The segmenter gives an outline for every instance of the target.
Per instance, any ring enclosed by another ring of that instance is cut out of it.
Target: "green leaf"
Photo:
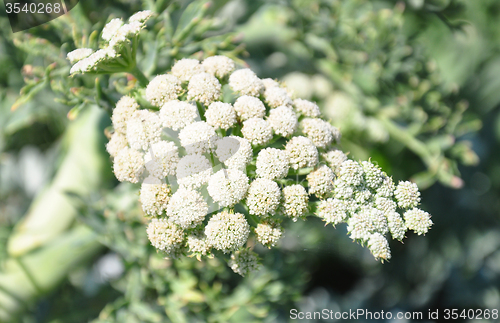
[[[206,10],[206,9],[209,4],[209,2],[205,1],[194,1],[186,7],[180,18],[179,22],[177,26],[177,31],[176,32],[182,31],[184,29],[191,23],[193,19],[201,17]]]
[[[126,298],[131,301],[137,301],[141,300],[144,294],[144,287],[141,280],[141,275],[139,267],[135,267],[130,270],[128,274],[128,281],[126,294]]]
[[[203,16],[210,5],[210,2],[204,1],[196,1],[187,6],[181,16],[178,24],[173,38],[175,43],[181,42],[188,36],[190,31],[198,24]]]
[[[12,112],[18,108],[18,107],[28,102],[39,92],[45,88],[46,84],[47,84],[45,79],[44,79],[35,83],[31,83],[22,88],[20,93],[21,95],[15,102],[11,107]]]

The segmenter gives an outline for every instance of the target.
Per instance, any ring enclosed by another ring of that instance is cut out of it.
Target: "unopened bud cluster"
[[[237,274],[245,275],[259,266],[259,256],[250,248],[257,242],[268,248],[276,246],[284,233],[281,223],[288,218],[296,221],[314,213],[328,223],[337,224],[347,222],[350,236],[368,247],[376,258],[390,259],[390,251],[386,236],[401,240],[408,228],[424,235],[432,224],[429,214],[416,208],[420,200],[418,190],[414,184],[402,182],[397,185],[377,166],[369,162],[358,162],[351,160],[335,146],[340,139],[340,131],[321,118],[318,106],[313,102],[296,98],[280,83],[269,79],[262,80],[249,68],[238,69],[230,58],[214,55],[201,62],[195,59],[183,59],[176,62],[169,73],[153,77],[144,92],[145,99],[158,110],[141,109],[137,99],[126,95],[117,102],[112,118],[114,131],[107,148],[114,161],[113,169],[118,180],[141,184],[140,199],[145,214],[150,220],[147,232],[152,245],[169,257],[190,256],[202,257],[230,253],[229,265]],[[231,93],[228,99],[222,93]]]

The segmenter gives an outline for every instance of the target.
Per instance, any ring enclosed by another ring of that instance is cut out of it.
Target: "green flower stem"
[[[379,115],[378,118],[384,125],[392,137],[399,141],[403,143],[411,150],[416,154],[420,156],[425,163],[434,173],[437,172],[437,158],[433,156],[425,144],[414,137],[410,133],[404,129],[396,125],[395,123],[385,116]]]
[[[130,71],[129,73],[133,75],[138,81],[140,85],[140,86],[145,88],[149,84],[149,80],[138,68],[136,64]]]
[[[127,66],[131,66],[136,64],[133,63],[137,60],[136,59],[134,55],[133,57],[132,50],[129,43],[126,43],[122,50],[120,51],[121,55],[122,58],[127,62]]]
[[[196,103],[199,115],[202,121],[206,121],[206,118],[204,116],[205,110],[201,103],[197,102]]]
[[[302,168],[295,170],[291,168],[290,169],[288,175],[289,176],[293,176],[297,175],[299,176],[304,175],[308,175],[313,169],[314,171],[314,167],[305,167],[307,168]]]
[[[256,216],[251,214],[250,214],[248,206],[247,207],[246,203],[239,203],[239,204],[243,209],[244,210],[240,210],[246,217],[250,225],[254,227],[258,227],[257,226],[260,222]]]
[[[230,134],[234,136],[238,136],[243,137],[242,132],[241,134],[242,122],[239,122],[229,130],[232,132]]]
[[[135,63],[136,60],[136,56],[138,41],[138,36],[135,36],[135,37],[132,42],[131,57]]]
[[[214,167],[216,166],[215,161],[215,160],[214,156],[212,152],[210,152],[210,161],[213,167]]]
[[[130,64],[127,61],[120,57],[116,57],[115,60],[119,66],[120,67],[126,67]]]
[[[226,130],[219,128],[217,130],[216,128],[216,132],[219,136],[223,137],[226,137],[227,133]]]
[[[277,135],[273,135],[273,138],[265,145],[269,147],[276,142],[282,138],[281,136]]]
[[[249,213],[248,214],[249,218],[251,219],[253,223],[252,223],[254,227],[258,227],[257,226],[260,222],[255,215],[253,215]]]

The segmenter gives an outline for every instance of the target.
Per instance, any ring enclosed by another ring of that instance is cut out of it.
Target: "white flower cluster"
[[[141,186],[140,195],[140,200],[144,211],[147,215],[152,216],[160,216],[166,209],[168,203],[170,199],[171,190],[168,184],[164,184],[157,178],[153,177],[149,177],[144,180]]]
[[[268,122],[262,118],[258,118],[254,117],[244,121],[243,126],[241,130],[243,137],[249,141],[253,145],[258,145],[262,146],[267,144],[273,137],[272,133],[272,129]]]
[[[196,255],[198,260],[201,260],[201,256],[205,256],[210,255],[210,251],[212,247],[208,242],[206,236],[203,231],[197,230],[190,234],[187,238],[187,246],[189,250],[192,254]]]
[[[132,116],[136,110],[138,110],[139,106],[134,98],[127,96],[123,96],[117,103],[113,111],[112,118],[112,122],[115,132],[119,132],[125,134],[127,129],[127,122]]]
[[[256,97],[259,96],[264,89],[264,84],[251,69],[241,69],[232,73],[229,78],[229,85],[232,90],[242,95],[247,95]]]
[[[208,73],[200,73],[192,76],[189,80],[188,90],[187,95],[189,100],[197,101],[207,105],[216,100],[220,98],[221,94],[221,85],[216,77]]]
[[[256,173],[258,177],[266,178],[270,180],[274,180],[284,178],[288,173],[290,166],[290,160],[288,155],[286,151],[275,148],[265,148],[259,152],[257,157],[256,164]]]
[[[394,192],[395,197],[398,203],[398,206],[402,208],[411,208],[415,207],[419,204],[420,200],[420,193],[416,184],[408,181],[401,181],[397,186]]]
[[[90,72],[98,69],[98,66],[101,62],[113,60],[117,55],[116,51],[112,48],[100,49],[96,51],[82,59],[78,60],[70,69],[70,74]],[[78,55],[78,53],[69,52],[68,60],[73,54]]]
[[[234,109],[232,105],[228,103],[218,102],[212,102],[209,106],[205,112],[205,116],[208,124],[215,128],[219,128],[227,130],[233,126],[236,122],[236,114]]]
[[[302,136],[293,137],[286,145],[285,149],[290,159],[290,167],[296,170],[300,168],[309,167],[314,167],[318,162],[318,151],[310,139]]]
[[[298,218],[305,216],[308,208],[309,197],[306,190],[302,185],[298,184],[292,184],[294,185],[285,186],[283,189],[283,197],[282,201],[281,212],[286,216],[292,218],[293,221],[296,222]]]
[[[276,108],[282,106],[291,106],[292,104],[293,103],[286,90],[282,88],[275,86],[267,88],[264,92],[264,95],[266,103],[272,108]]]
[[[73,65],[70,70],[70,74],[82,73],[98,71],[101,63],[108,63],[122,56],[122,48],[130,43],[134,37],[138,35],[145,26],[147,20],[154,15],[150,10],[138,12],[129,18],[128,23],[124,23],[121,18],[116,18],[107,23],[103,29],[100,37],[105,41],[106,45],[105,47],[94,52],[92,49],[86,48],[77,49],[67,54],[67,57]]]
[[[306,117],[316,118],[321,116],[320,110],[317,104],[313,102],[302,99],[295,99],[293,103],[293,105],[295,108],[297,112]]]
[[[226,253],[235,251],[241,247],[246,243],[250,231],[250,227],[243,214],[239,213],[229,213],[224,211],[211,217],[205,228],[205,233],[208,243],[216,249]]]
[[[213,172],[211,163],[204,155],[198,154],[192,154],[182,157],[178,162],[176,171],[177,175],[177,181],[180,186],[183,186],[188,188],[195,189],[199,188],[208,183],[209,179]]]
[[[240,137],[234,136],[229,136],[221,139],[217,141],[217,148],[215,152],[219,160],[224,163],[225,166],[230,169],[237,169],[245,173],[247,165],[251,162],[253,155],[252,147],[248,140]]]
[[[322,119],[317,104],[301,99],[292,100],[292,95],[275,80],[261,80],[249,69],[235,70],[235,63],[227,57],[215,56],[201,62],[195,59],[181,59],[174,64],[171,72],[154,77],[142,93],[156,111],[144,109],[137,103],[145,101],[126,95],[118,101],[112,115],[114,132],[107,147],[114,164],[113,169],[118,180],[141,184],[140,199],[145,214],[150,220],[147,231],[151,244],[171,258],[189,254],[198,258],[214,256],[214,251],[232,254],[229,265],[237,274],[245,275],[259,267],[258,256],[251,250],[253,243],[247,243],[250,235],[264,247],[274,247],[283,235],[282,221],[304,219],[313,212],[327,223],[335,225],[347,223],[349,236],[367,246],[377,259],[388,260],[391,255],[386,236],[390,234],[394,239],[402,240],[408,229],[420,234],[426,234],[432,224],[428,213],[416,208],[420,201],[420,194],[415,184],[403,181],[397,185],[377,166],[370,162],[358,162],[351,160],[333,145],[341,138],[338,130]],[[120,19],[107,26],[104,34],[112,40],[113,30],[122,28]],[[133,15],[134,21],[142,22],[149,18],[148,14]],[[229,99],[222,96],[230,90],[234,91]]]
[[[386,260],[390,259],[391,254],[386,235],[390,233],[393,239],[401,241],[405,236],[407,229],[412,230],[420,235],[427,233],[432,223],[429,214],[419,209],[415,208],[420,200],[420,193],[416,184],[409,182],[401,182],[396,188],[391,178],[376,165],[369,161],[357,162],[346,158],[344,154],[340,153],[336,150],[330,150],[321,156],[335,171],[335,178],[332,183],[334,188],[320,197],[327,197],[319,203],[316,210],[316,215],[328,223],[336,225],[345,221],[348,225],[347,229],[351,238],[366,245],[377,259]],[[308,179],[321,168],[328,167],[323,165],[308,175]],[[398,211],[398,206],[404,213],[403,218]],[[310,183],[311,188],[316,187]]]
[[[222,169],[210,177],[207,189],[213,200],[223,207],[232,207],[244,198],[249,187],[248,178],[243,172],[237,169]]]
[[[270,223],[259,223],[255,229],[255,232],[258,242],[269,248],[276,246],[277,243],[281,237],[283,233],[282,227],[278,224]]]
[[[347,217],[347,211],[345,207],[344,201],[334,198],[329,198],[325,200],[322,200],[319,204],[317,208],[317,213],[318,217],[322,218],[325,222],[330,223],[334,226],[345,221]]]
[[[151,111],[147,110],[136,110],[127,122],[126,136],[131,148],[138,150],[148,150],[151,145],[159,141],[162,131],[162,126],[158,115]]]
[[[79,48],[68,53],[67,56],[68,60],[73,64],[89,56],[93,53],[93,50],[90,48]]]
[[[153,246],[159,250],[163,251],[167,256],[175,258],[179,256],[181,252],[185,238],[185,234],[183,230],[176,225],[170,222],[165,218],[153,218],[150,222],[148,226],[147,231],[148,238]]]
[[[204,219],[208,210],[208,206],[201,194],[196,191],[180,187],[174,194],[173,194],[167,206],[166,213],[170,221],[178,225],[183,229],[197,227]]]
[[[146,88],[145,95],[146,93],[146,98],[152,105],[163,108],[165,104],[166,106],[166,110],[170,110],[175,103],[171,103],[167,105],[169,101],[177,99],[182,90],[181,83],[179,79],[176,76],[168,74],[157,75],[157,76],[151,80]],[[181,109],[186,110],[188,114],[190,109]]]
[[[330,168],[336,173],[338,172],[342,163],[348,159],[347,155],[342,152],[341,150],[333,148],[335,149],[333,149],[321,154],[321,156],[325,161]]]
[[[407,228],[414,231],[419,235],[426,234],[433,223],[431,219],[430,214],[420,209],[416,208],[412,208],[404,213],[404,218]]]
[[[160,121],[161,121],[164,127],[177,131],[185,127],[190,124],[194,123],[197,116],[198,115],[196,106],[192,104],[186,102],[175,100],[171,100],[164,103],[159,112]]]
[[[236,100],[234,104],[234,108],[239,120],[244,121],[253,118],[262,118],[266,115],[266,110],[263,102],[257,98],[251,96],[245,95],[240,97]]]
[[[286,106],[281,106],[277,108],[270,111],[269,116],[267,120],[273,130],[274,130],[275,134],[285,137],[289,137],[293,135],[297,128],[298,124],[298,119],[292,109]]]
[[[197,153],[201,154],[210,152],[214,147],[217,140],[217,136],[214,128],[203,121],[199,121],[186,126],[180,131],[178,136],[181,144],[189,154]]]
[[[204,67],[200,63],[197,59],[181,59],[174,64],[171,70],[172,75],[177,77],[183,82],[191,81],[190,80],[193,76],[197,74],[204,73],[205,71]]]
[[[256,178],[251,184],[248,190],[247,198],[246,203],[249,209],[249,213],[255,215],[262,216],[264,217],[275,213],[279,205],[281,197],[281,192],[278,184],[274,181],[264,178]]]
[[[314,144],[319,148],[325,148],[333,142],[338,142],[340,139],[340,133],[337,128],[336,128],[327,122],[321,119],[317,118],[306,118],[301,121],[301,125],[302,131],[307,137],[311,139]]]
[[[309,194],[313,194],[318,197],[322,197],[329,193],[333,189],[334,177],[335,176],[333,172],[330,168],[325,165],[322,165],[316,169],[312,171],[307,175],[307,179],[309,186]]]
[[[127,181],[133,183],[138,183],[144,171],[145,167],[143,154],[136,150],[132,149],[128,147],[126,147],[119,151],[114,160],[113,168],[115,175],[119,181]]]
[[[178,147],[172,142],[162,140],[152,144],[149,149],[144,158],[146,168],[149,174],[157,178],[161,178],[166,177],[170,175],[175,175],[177,165],[179,161]]]
[[[234,71],[235,67],[235,64],[233,60],[225,56],[214,56],[206,58],[202,63],[202,65],[206,72],[215,76],[220,79],[224,78]]]
[[[112,157],[116,157],[116,156],[123,148],[127,147],[128,143],[125,135],[119,132],[114,132],[111,136],[110,140],[109,141],[106,145],[106,149],[110,155]]]

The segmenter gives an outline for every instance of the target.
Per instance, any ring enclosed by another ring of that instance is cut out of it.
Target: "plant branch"
[[[129,73],[133,75],[138,81],[140,85],[140,86],[145,88],[149,84],[149,80],[148,79],[137,67],[137,65],[134,65],[134,66],[130,71]]]

